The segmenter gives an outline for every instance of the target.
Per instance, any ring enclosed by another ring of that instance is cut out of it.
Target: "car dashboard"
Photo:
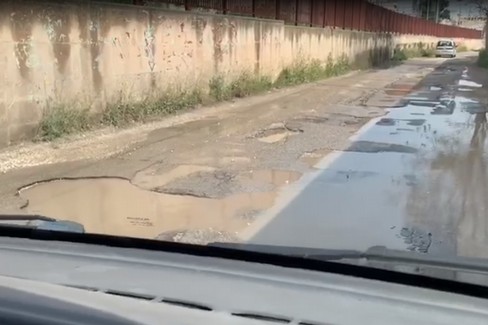
[[[488,302],[482,298],[344,275],[268,264],[178,253],[65,242],[2,237],[0,241],[0,323],[5,324],[22,324],[18,318],[9,318],[18,321],[9,323],[5,315],[17,317],[47,315],[50,324],[64,324],[63,320],[74,316],[70,324],[281,324],[317,325],[322,324],[459,324],[486,324],[488,320]]]

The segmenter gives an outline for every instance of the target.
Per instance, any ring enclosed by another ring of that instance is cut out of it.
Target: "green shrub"
[[[477,62],[478,66],[485,68],[488,68],[488,53],[486,49],[483,49],[479,51],[478,58]]]
[[[237,97],[244,97],[260,93],[271,89],[273,85],[271,80],[272,79],[266,76],[255,76],[249,73],[244,73],[227,84],[222,76],[218,76],[211,79],[209,83],[209,93],[212,98],[217,101],[228,100]]]
[[[275,87],[282,87],[311,82],[343,74],[350,70],[350,66],[347,57],[343,56],[338,61],[334,63],[330,57],[325,64],[318,60],[312,60],[310,63],[300,62],[282,70],[275,83]]]
[[[463,45],[459,45],[456,50],[458,51],[456,52],[467,52],[469,50],[466,45],[462,44]]]
[[[182,92],[168,93],[158,96],[149,96],[143,100],[139,101],[134,100],[122,99],[114,103],[108,105],[102,114],[101,121],[102,125],[121,126],[134,122],[142,122],[162,116],[174,113],[181,110],[193,107],[201,102],[200,92],[196,91],[186,93]]]
[[[50,141],[63,136],[88,130],[93,126],[93,120],[90,118],[89,109],[77,107],[69,107],[65,105],[56,105],[49,107],[44,111],[39,127],[37,137],[39,140]]]
[[[405,51],[401,49],[395,49],[394,52],[392,59],[393,61],[397,61],[399,62],[404,61],[408,59],[407,55]]]

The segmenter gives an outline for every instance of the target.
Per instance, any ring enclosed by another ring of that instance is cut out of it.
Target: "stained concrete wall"
[[[190,13],[153,8],[116,5],[63,4],[16,0],[0,3],[0,70],[4,72],[0,82],[0,147],[29,138],[35,134],[44,109],[50,104],[65,104],[75,108],[88,107],[94,112],[102,110],[110,102],[126,97],[138,100],[151,93],[185,89],[207,89],[209,80],[214,76],[235,77],[246,71],[276,78],[282,69],[299,60],[338,58],[345,54],[352,63],[365,66],[388,58],[396,44],[419,43],[419,37],[369,33],[353,31],[286,26],[282,22],[240,17]]]
[[[361,67],[369,67],[382,61],[388,60],[395,46],[394,37],[389,34],[379,34],[338,29],[301,27],[291,26],[284,26],[284,36],[281,47],[282,52],[280,66],[285,67],[300,61],[312,60],[312,59],[324,61],[331,59],[335,61],[344,57],[348,58],[351,64]]]

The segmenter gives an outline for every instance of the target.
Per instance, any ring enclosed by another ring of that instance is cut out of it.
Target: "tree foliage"
[[[488,16],[488,0],[474,0],[475,5],[476,3],[477,8],[481,14],[482,13],[484,16]]]
[[[446,19],[450,19],[450,10],[448,9],[449,5],[449,0],[419,0],[418,4],[420,13],[422,17],[431,20],[436,20],[437,9],[437,5],[439,6],[438,10],[439,16],[439,20]]]

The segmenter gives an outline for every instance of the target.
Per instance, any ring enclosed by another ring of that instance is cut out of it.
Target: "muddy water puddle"
[[[259,213],[271,207],[274,203],[278,193],[278,188],[300,179],[301,174],[287,171],[271,171],[263,170],[250,172],[245,179],[250,182],[254,181],[269,182],[276,186],[275,191],[237,193],[217,199],[159,193],[142,189],[132,184],[128,180],[116,178],[107,178],[58,180],[42,183],[20,190],[19,195],[27,201],[26,209],[28,213],[41,214],[61,220],[67,220],[81,223],[87,232],[132,237],[169,239],[171,236],[193,242],[197,239],[188,236],[188,232],[198,237],[207,236],[220,238],[207,238],[207,241],[235,238],[238,233],[249,225]]]
[[[274,123],[266,128],[257,132],[250,137],[256,139],[261,142],[271,144],[286,140],[289,137],[303,132],[303,130],[288,125],[284,123]]]

